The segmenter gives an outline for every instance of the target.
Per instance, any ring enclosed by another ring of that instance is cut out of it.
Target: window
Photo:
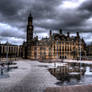
[[[40,56],[42,56],[42,52],[40,50]]]
[[[62,46],[62,51],[64,51],[64,46]]]
[[[49,56],[51,56],[51,48],[49,48]]]
[[[37,50],[36,46],[35,48],[34,46],[34,50]]]

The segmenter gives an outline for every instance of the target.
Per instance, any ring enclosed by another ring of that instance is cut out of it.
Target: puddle
[[[50,67],[49,72],[59,80],[61,81],[59,82],[58,82],[55,84],[60,86],[75,85],[83,85],[81,84],[85,85],[88,84],[92,84],[92,72],[91,70],[90,72],[91,68],[90,66],[86,66],[84,67],[78,68],[78,66],[73,66],[71,69],[68,65],[68,67],[66,66],[62,66],[60,67],[55,68],[51,68]]]
[[[38,65],[38,67],[46,67],[47,69],[48,65]]]
[[[0,73],[0,79],[5,79],[10,77],[8,73],[1,75]]]

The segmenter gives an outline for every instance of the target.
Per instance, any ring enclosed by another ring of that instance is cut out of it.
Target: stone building
[[[87,47],[87,58],[88,60],[92,60],[92,44],[89,45],[85,47]]]
[[[8,42],[4,44],[0,44],[0,57],[2,58],[6,58],[8,54],[9,59],[10,58],[17,57],[21,57],[22,55],[21,56],[22,52],[22,46],[15,45],[9,44]]]
[[[27,40],[28,41],[24,42],[23,47],[23,56],[24,58],[33,59],[60,59],[64,58],[69,59],[76,59],[80,58],[81,55],[81,58],[85,56],[86,54],[85,45],[86,47],[86,45],[83,39],[81,39],[79,34],[77,31],[77,36],[73,37],[70,37],[70,33],[68,32],[67,31],[67,35],[65,35],[63,34],[61,29],[60,28],[59,33],[54,33],[53,35],[51,30],[50,29],[49,38],[43,38],[40,40],[39,41],[38,36],[33,38],[33,26],[32,21],[33,23],[33,18],[31,14],[30,14],[28,18],[27,33]]]

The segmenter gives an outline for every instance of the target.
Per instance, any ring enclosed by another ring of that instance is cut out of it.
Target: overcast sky
[[[0,0],[0,41],[3,42],[9,41],[10,43],[15,44],[22,44],[22,42],[26,40],[26,34],[27,18],[31,11],[31,13],[34,19],[33,21],[34,29],[34,35],[38,35],[39,37],[40,38],[48,36],[50,28],[54,32],[58,32],[58,31],[61,27],[64,33],[65,33],[69,32],[73,34],[78,31],[79,32],[81,32],[80,36],[84,38],[86,43],[88,44],[92,42],[92,0]]]

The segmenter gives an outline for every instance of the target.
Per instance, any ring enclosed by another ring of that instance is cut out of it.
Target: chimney
[[[67,37],[70,37],[70,33],[68,31],[67,33]]]
[[[61,30],[60,28],[59,33],[62,34],[62,29]]]

